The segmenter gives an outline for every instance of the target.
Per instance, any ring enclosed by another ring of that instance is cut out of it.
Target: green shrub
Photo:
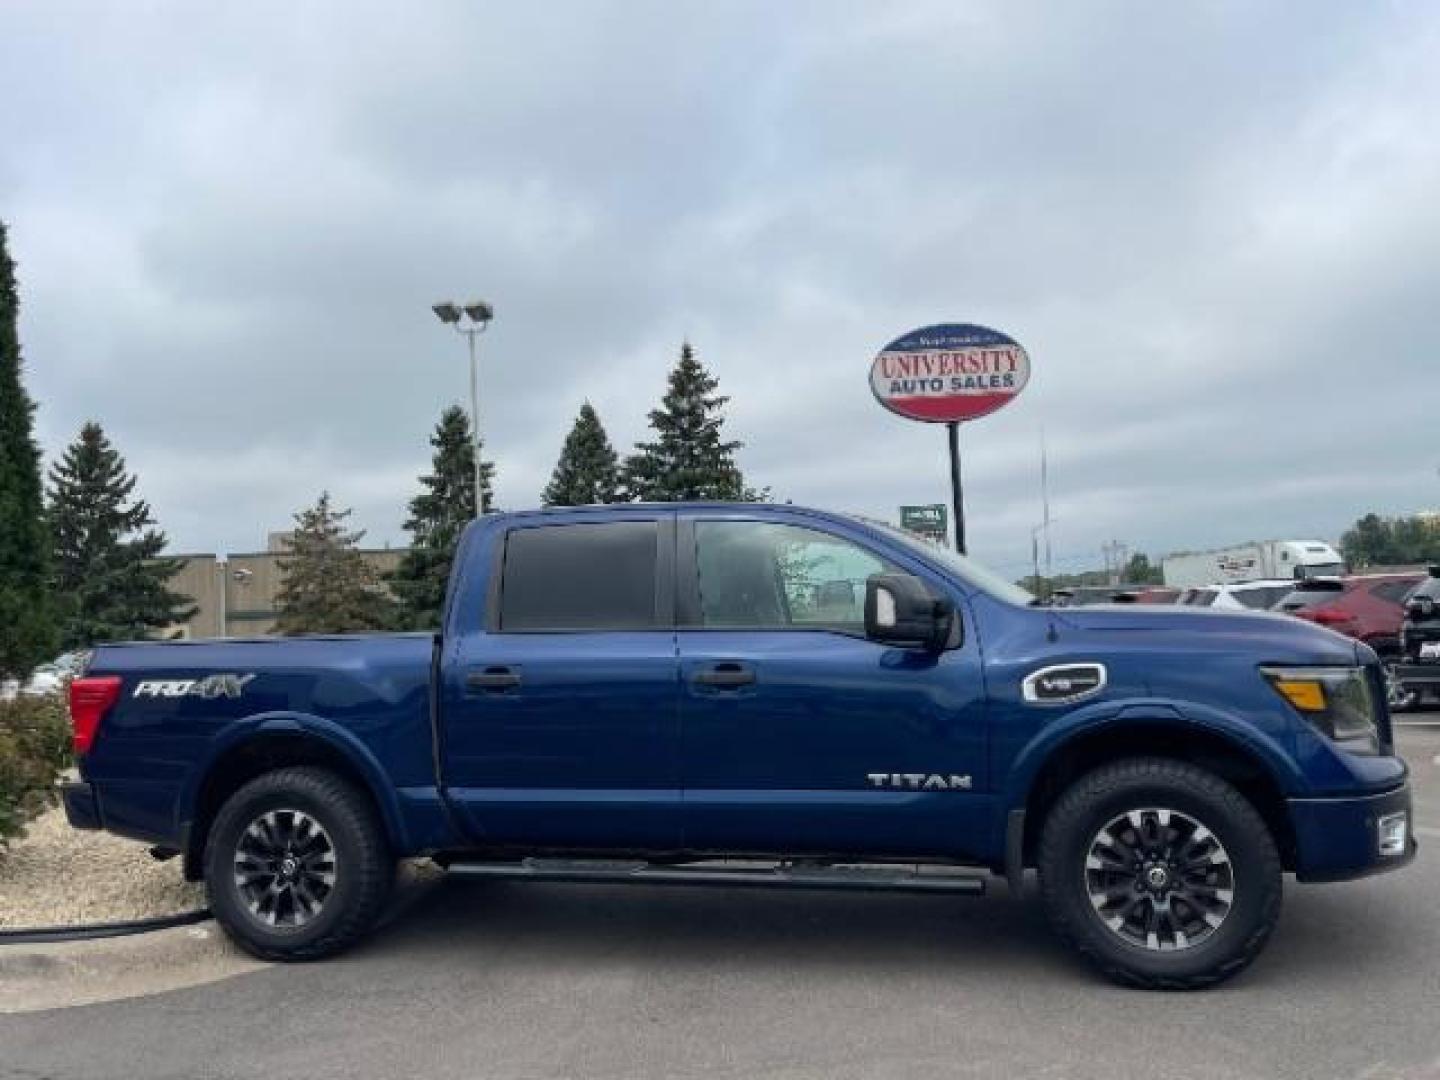
[[[56,778],[70,763],[70,729],[64,698],[55,695],[42,697],[20,697],[10,702],[0,702],[0,851],[11,840],[21,835],[26,821],[54,799]]]

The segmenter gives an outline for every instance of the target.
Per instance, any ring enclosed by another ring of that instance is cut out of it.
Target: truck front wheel
[[[1043,823],[1038,858],[1044,907],[1057,934],[1113,980],[1150,989],[1195,989],[1215,984],[1238,973],[1260,953],[1278,918],[1282,896],[1282,868],[1276,845],[1262,817],[1241,793],[1215,774],[1180,761],[1161,758],[1136,758],[1109,764],[1083,776],[1059,797]]]
[[[291,961],[318,959],[344,949],[365,933],[380,915],[395,871],[384,833],[370,800],[346,780],[328,770],[294,766],[266,773],[239,788],[221,807],[208,836],[205,858],[205,877],[211,909],[231,937],[247,951],[265,960]]]

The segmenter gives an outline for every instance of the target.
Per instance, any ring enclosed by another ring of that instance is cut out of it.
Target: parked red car
[[[1279,601],[1271,610],[1297,616],[1355,638],[1369,645],[1386,660],[1393,660],[1399,653],[1405,598],[1425,576],[1421,571],[1404,573],[1361,575],[1344,578],[1321,578],[1299,581],[1293,590]]]
[[[1138,604],[1173,604],[1177,603],[1181,594],[1182,589],[1159,586],[1148,586],[1137,591],[1133,601]]]

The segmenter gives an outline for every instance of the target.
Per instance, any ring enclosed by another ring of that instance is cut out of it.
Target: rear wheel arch
[[[1025,812],[1022,853],[1024,865],[1034,865],[1040,833],[1049,811],[1069,787],[1083,775],[1116,761],[1139,757],[1171,759],[1199,767],[1227,781],[1251,803],[1269,828],[1286,870],[1294,868],[1296,843],[1282,782],[1260,754],[1234,738],[1207,728],[1175,722],[1126,720],[1104,724],[1077,733],[1051,749],[1031,779],[1023,805]]]
[[[208,765],[190,801],[191,817],[185,833],[184,874],[187,880],[199,880],[203,875],[204,852],[211,827],[224,802],[245,784],[266,773],[289,767],[311,767],[325,770],[339,776],[365,795],[370,801],[395,851],[403,847],[397,812],[382,795],[368,769],[349,750],[314,732],[297,729],[258,731],[230,745]]]

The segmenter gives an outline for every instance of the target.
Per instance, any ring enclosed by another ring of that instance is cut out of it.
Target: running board
[[[983,895],[987,885],[980,871],[939,867],[893,866],[877,864],[830,866],[704,863],[691,866],[660,866],[643,862],[535,858],[514,862],[448,862],[449,873],[470,877],[576,883],[694,885],[738,887],[840,889]]]

